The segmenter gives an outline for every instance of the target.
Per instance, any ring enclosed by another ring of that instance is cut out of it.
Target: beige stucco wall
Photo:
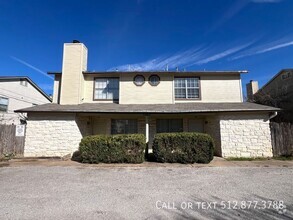
[[[200,77],[202,102],[242,102],[242,92],[240,76],[239,74],[237,75],[203,75]]]
[[[54,78],[53,97],[53,103],[58,103],[58,104],[60,103],[60,99],[61,85],[61,75],[56,74]]]
[[[203,75],[200,76],[200,88],[201,98],[194,100],[175,100],[174,95],[174,75],[163,73],[162,74],[158,73],[161,80],[159,86],[151,86],[148,82],[148,77],[152,74],[146,74],[145,76],[146,82],[141,86],[136,86],[133,82],[134,77],[140,73],[119,73],[115,74],[106,74],[84,75],[84,94],[82,102],[85,103],[110,103],[114,101],[104,100],[94,101],[94,79],[97,77],[120,77],[119,90],[119,104],[166,104],[190,102],[242,102],[242,92],[240,74],[226,75],[221,74],[219,75],[215,74]]]
[[[244,113],[240,114],[228,114],[219,116],[220,121],[221,147],[223,157],[272,157],[272,149],[270,129],[268,117],[270,117],[265,113],[251,114],[247,114]]]
[[[165,74],[158,74],[160,78],[160,83],[156,86],[151,86],[148,82],[148,78],[151,74],[144,75],[145,79],[145,83],[141,86],[136,86],[133,82],[134,77],[138,74],[121,74],[120,79],[120,96],[119,103],[124,104],[162,104],[173,103],[173,76]]]
[[[84,44],[80,43],[68,43],[64,45],[63,60],[62,69],[61,92],[60,100],[60,104],[80,104],[84,97],[84,75],[81,73],[87,69],[87,49]]]
[[[14,113],[14,110],[31,107],[35,105],[39,105],[49,103],[51,102],[46,98],[28,82],[26,86],[20,84],[20,83],[19,79],[18,81],[1,81],[0,84],[0,96],[6,98],[8,98],[8,108],[7,112],[0,112],[0,123],[7,124],[20,124],[20,119],[23,119],[26,114],[18,113]]]

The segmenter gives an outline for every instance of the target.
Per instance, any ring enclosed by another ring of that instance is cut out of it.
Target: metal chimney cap
[[[73,40],[72,43],[79,43],[81,42],[77,40]]]

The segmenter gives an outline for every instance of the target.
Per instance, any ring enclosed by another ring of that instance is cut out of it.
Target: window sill
[[[189,101],[202,100],[200,98],[175,98],[175,101],[188,101],[191,100]]]
[[[120,100],[118,99],[93,99],[93,101],[115,101],[116,102]]]

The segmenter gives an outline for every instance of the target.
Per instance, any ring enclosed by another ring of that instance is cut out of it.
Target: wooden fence
[[[15,135],[16,133],[16,125],[1,125],[0,123],[0,156],[12,154],[16,156],[23,156],[24,150],[24,144],[25,138],[26,137],[22,136],[19,137]]]
[[[272,138],[273,154],[275,156],[293,156],[293,123],[285,122],[271,122],[270,125]]]

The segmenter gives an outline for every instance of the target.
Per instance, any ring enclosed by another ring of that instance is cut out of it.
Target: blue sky
[[[170,71],[177,67],[181,70],[249,70],[249,74],[243,75],[243,86],[251,79],[258,80],[261,86],[281,69],[293,67],[293,0],[141,0],[91,1],[33,0],[0,0],[0,26],[1,30],[0,39],[1,44],[0,57],[0,75],[23,75],[31,77],[36,83],[48,93],[52,93],[53,80],[45,72],[50,71],[61,71],[63,43],[77,39],[85,44],[89,50],[88,70],[104,71],[117,68],[121,70],[165,70],[167,63]]]

